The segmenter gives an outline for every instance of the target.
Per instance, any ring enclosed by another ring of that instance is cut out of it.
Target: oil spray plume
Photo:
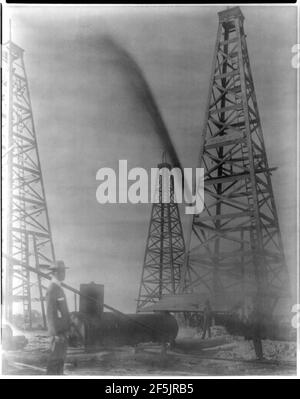
[[[131,84],[135,94],[139,100],[141,105],[149,115],[155,131],[158,135],[164,149],[167,153],[169,157],[173,167],[178,167],[182,170],[182,167],[176,151],[171,140],[169,133],[163,119],[156,102],[154,96],[142,70],[137,63],[132,55],[111,37],[107,36],[102,38],[100,45],[107,51],[111,53],[112,57],[111,62],[114,62],[122,71]]]

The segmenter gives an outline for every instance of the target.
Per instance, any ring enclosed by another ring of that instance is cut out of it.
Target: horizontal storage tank
[[[130,314],[124,315],[108,312],[104,312],[100,315],[93,315],[81,312],[73,312],[71,315],[73,326],[70,338],[70,345],[76,345],[81,341],[86,347],[114,345],[135,345],[139,343],[153,342],[158,343],[173,343],[178,333],[178,325],[176,319],[171,315],[167,313],[143,314]]]
[[[173,343],[178,333],[178,327],[176,319],[167,312],[141,314],[127,314],[108,312],[103,312],[104,290],[104,285],[92,283],[80,285],[80,301],[79,312],[70,313],[72,322],[69,344],[76,346],[79,344],[83,344],[87,347],[114,345],[134,345],[144,342],[169,343]]]

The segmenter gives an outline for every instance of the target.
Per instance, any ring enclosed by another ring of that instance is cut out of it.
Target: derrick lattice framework
[[[182,227],[178,205],[175,200],[174,183],[174,176],[170,172],[171,166],[168,162],[164,162],[158,165],[159,172],[158,179],[158,186],[156,191],[157,201],[153,203],[145,253],[141,281],[139,291],[137,306],[137,312],[143,311],[147,306],[152,305],[161,299],[163,295],[177,294],[180,286],[182,267],[184,259],[185,250],[185,246]]]
[[[3,95],[2,99],[3,147],[3,196],[4,242],[3,248],[4,256],[4,313],[7,320],[13,321],[15,313],[23,312],[25,328],[32,328],[33,310],[40,310],[43,318],[43,324],[46,325],[44,303],[45,288],[39,275],[28,270],[27,266],[39,270],[40,266],[46,267],[55,261],[54,251],[50,227],[40,162],[32,109],[22,49],[10,40],[3,47],[2,65],[3,69]]]
[[[190,237],[187,244],[188,250],[184,269],[189,271],[191,277],[182,279],[182,291],[191,292],[201,292],[222,302],[231,297],[235,302],[247,295],[263,295],[271,301],[273,307],[280,297],[287,295],[288,285],[288,277],[271,180],[272,169],[268,164],[261,124],[250,65],[243,23],[245,18],[238,6],[218,13],[219,23],[209,90],[209,95],[200,147],[199,166],[204,168],[205,176],[205,204],[203,212],[193,217]]]

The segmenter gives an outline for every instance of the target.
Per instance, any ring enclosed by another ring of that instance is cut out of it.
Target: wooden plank
[[[17,133],[13,132],[13,136],[25,141],[29,142],[30,144],[35,145],[35,141],[32,139],[23,135],[21,135]]]
[[[219,84],[216,82],[214,82],[214,86],[218,88],[221,92],[225,92],[227,93],[231,92],[232,93],[237,93],[241,92],[241,88],[240,84],[239,86],[233,86],[231,85],[227,87],[224,87]]]
[[[23,229],[14,227],[13,226],[12,231],[23,233],[26,234],[26,233],[42,237],[50,239],[50,238],[49,234],[44,233],[40,232],[37,232],[33,230]]]
[[[20,109],[21,109],[29,114],[31,114],[31,112],[30,108],[27,108],[25,107],[21,104],[15,101],[13,102],[13,106],[14,106]]]
[[[224,312],[229,311],[242,299],[242,295],[246,294],[234,289],[230,293],[226,293],[226,296],[222,295],[217,295],[211,294],[207,292],[197,293],[184,294],[166,295],[161,298],[158,302],[145,308],[143,308],[143,312],[160,312],[164,311],[173,312],[181,312],[185,311],[190,312],[202,312],[206,300],[209,299],[213,310],[216,312]],[[246,292],[250,292],[250,287]]]
[[[36,175],[40,175],[40,174],[39,170],[37,170],[27,167],[14,163],[13,162],[13,167],[15,167],[19,169],[23,170]]]
[[[232,219],[237,218],[248,216],[252,216],[253,212],[247,211],[243,211],[245,212],[240,212],[225,214],[216,215],[206,216],[201,216],[200,219],[201,221],[214,220]]]
[[[26,81],[25,77],[18,74],[19,73],[13,72],[13,76],[20,80]]]
[[[20,362],[14,362],[11,364],[14,368],[15,367],[21,370],[28,368],[33,370],[41,372],[46,373],[46,368],[42,368],[37,366],[32,365]]]
[[[204,182],[205,185],[220,184],[232,181],[238,180],[245,179],[250,177],[249,173],[244,173],[240,174],[233,174],[235,175],[221,177],[215,178],[206,179]]]
[[[224,163],[234,164],[240,162],[249,161],[249,157],[247,156],[245,157],[235,158],[229,159],[224,161]],[[261,159],[263,158],[262,155],[258,155],[258,154],[253,156],[255,160],[256,159]]]
[[[238,198],[247,196],[251,196],[252,195],[252,191],[247,191],[249,192],[233,193],[228,195],[229,198]],[[267,190],[262,190],[258,192],[260,193],[258,194],[265,194],[270,192]]]
[[[237,70],[234,71],[225,73],[219,75],[215,75],[215,80],[219,80],[220,79],[234,76],[238,74],[240,72]]]
[[[244,107],[243,106],[242,104],[236,104],[234,105],[233,105],[221,108],[213,109],[215,110],[210,111],[210,114],[219,113],[227,112],[229,111],[236,110],[240,110]]]
[[[244,141],[245,141],[245,136],[244,138],[240,132],[240,134],[236,133],[229,133],[231,134],[226,134],[222,136],[219,136],[206,140],[205,147],[205,149],[215,148],[216,147],[234,144],[236,143],[240,143]]]
[[[35,205],[42,206],[44,207],[45,206],[45,202],[44,201],[40,201],[32,199],[22,196],[16,195],[12,195],[13,199],[17,199],[17,200],[31,203]]]
[[[227,44],[236,42],[238,40],[237,37],[233,38],[228,40],[222,41],[219,42],[220,45],[227,45]]]

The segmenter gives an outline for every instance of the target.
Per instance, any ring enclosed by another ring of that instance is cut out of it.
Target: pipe
[[[71,327],[69,342],[71,346],[75,346],[83,342],[86,347],[125,345],[136,345],[140,343],[152,342],[159,343],[174,343],[176,337],[178,332],[178,325],[176,319],[168,313],[142,314],[142,313],[126,315],[129,318],[120,317],[118,314],[110,312],[104,312],[100,315],[92,315],[81,312],[72,312],[71,317],[72,323],[75,327],[74,331]],[[156,328],[159,324],[159,329]]]

